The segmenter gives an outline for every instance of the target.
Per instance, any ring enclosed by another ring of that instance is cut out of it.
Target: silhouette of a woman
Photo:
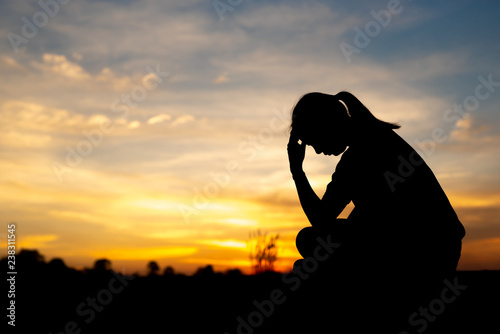
[[[378,120],[352,93],[343,91],[335,95],[319,93],[310,93],[303,96],[293,109],[290,140],[288,146],[290,169],[297,188],[300,203],[312,227],[308,227],[299,232],[296,242],[300,254],[305,258],[314,256],[314,249],[318,246],[317,238],[330,236],[342,246],[334,269],[336,273],[378,272],[386,279],[413,277],[411,285],[417,282],[425,288],[424,281],[429,284],[440,282],[455,271],[460,256],[462,239],[465,231],[442,188],[431,170],[418,153],[394,131],[399,125]],[[302,167],[306,146],[312,146],[317,154],[342,156],[323,197],[319,198],[310,185]],[[354,209],[346,220],[336,218],[352,200]]]

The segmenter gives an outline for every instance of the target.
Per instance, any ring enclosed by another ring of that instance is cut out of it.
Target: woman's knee
[[[315,232],[315,228],[311,227],[306,227],[299,231],[296,238],[298,242],[298,240],[307,240],[311,238]]]
[[[300,254],[304,257],[308,256],[310,252],[316,238],[317,232],[314,227],[306,227],[301,230],[297,235],[296,240],[296,246]]]

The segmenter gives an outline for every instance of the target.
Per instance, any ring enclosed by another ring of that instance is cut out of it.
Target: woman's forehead
[[[304,133],[300,133],[298,137],[299,137],[299,139],[306,143],[314,142],[316,140],[317,136],[317,132],[302,132]]]

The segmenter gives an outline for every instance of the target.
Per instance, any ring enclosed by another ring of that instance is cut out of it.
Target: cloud
[[[0,146],[12,148],[39,148],[47,146],[51,142],[52,138],[48,135],[38,134],[33,134],[23,133],[13,130],[9,130],[0,132]]]
[[[132,121],[128,123],[127,126],[129,129],[133,129],[137,128],[142,124],[138,121]]]
[[[3,122],[0,126],[4,133],[14,130],[25,135],[46,135],[52,137],[61,137],[64,135],[75,135],[80,136],[83,129],[93,129],[98,128],[102,123],[113,121],[114,126],[120,126],[136,127],[141,124],[137,121],[128,122],[126,119],[112,119],[108,116],[103,114],[97,114],[83,115],[69,110],[49,107],[42,104],[26,102],[19,100],[6,100],[0,107],[0,112]]]
[[[183,124],[194,121],[195,120],[194,116],[190,115],[181,115],[183,116],[178,116],[172,123],[171,125],[174,126],[182,125]]]
[[[257,222],[254,220],[238,218],[228,218],[220,221],[221,223],[239,226],[257,226]]]
[[[145,260],[171,258],[186,257],[194,254],[199,250],[195,247],[184,247],[177,246],[173,247],[149,248],[136,248],[130,247],[119,249],[110,249],[103,251],[96,251],[90,254],[95,258],[99,258],[104,257],[115,260]]]
[[[22,70],[23,68],[15,59],[8,56],[2,56],[1,59],[2,62],[8,67],[19,70],[21,69]]]
[[[101,70],[101,71],[95,78],[96,81],[101,82],[105,84],[111,85],[116,91],[126,91],[127,87],[129,90],[132,83],[132,79],[127,76],[116,76],[110,68],[106,67]]]
[[[450,132],[450,142],[456,144],[471,146],[472,143],[474,146],[482,144],[487,144],[489,143],[494,145],[500,143],[500,136],[494,131],[491,123],[487,124],[479,122],[477,118],[469,114],[468,116],[460,119],[455,123],[455,129]]]
[[[220,75],[214,80],[215,85],[216,84],[220,84],[224,83],[229,82],[228,74],[226,73],[224,73]]]
[[[497,270],[500,265],[500,243],[500,236],[495,238],[487,238],[468,242],[464,242],[462,249],[462,253],[458,268],[460,270],[483,270],[488,269],[493,270]]]
[[[47,53],[43,55],[43,60],[42,69],[47,70],[59,75],[67,77],[72,79],[79,80],[89,79],[90,75],[79,65],[70,61],[64,55],[60,55]]]
[[[105,115],[99,114],[96,114],[92,115],[88,118],[87,123],[88,124],[92,126],[98,126],[102,124],[110,121],[109,117]]]
[[[66,133],[71,132],[71,128],[77,125],[83,124],[85,120],[84,116],[73,114],[66,110],[46,107],[40,104],[26,102],[15,100],[7,100],[0,107],[0,116],[2,119],[0,126],[0,145],[4,147],[17,148],[25,147],[28,148],[37,148],[46,146],[56,137],[62,133]]]
[[[60,238],[59,237],[58,235],[52,234],[43,234],[39,235],[25,235],[21,238],[20,238],[18,247],[20,248],[33,249],[41,248],[50,247],[50,243],[55,241]]]
[[[83,58],[83,57],[80,53],[76,52],[73,52],[72,54],[72,58],[76,60],[77,62],[82,60]]]
[[[171,115],[165,114],[159,114],[148,119],[147,122],[147,123],[151,125],[164,122],[169,120],[172,118]]]
[[[246,242],[238,240],[203,240],[202,243],[204,244],[211,245],[219,247],[228,248],[244,249],[248,248]]]

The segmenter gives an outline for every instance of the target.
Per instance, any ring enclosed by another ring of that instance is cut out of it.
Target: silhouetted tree
[[[164,270],[163,275],[166,276],[171,276],[175,275],[175,271],[173,267],[171,266],[167,266]]]
[[[201,267],[196,271],[195,276],[202,276],[206,277],[215,275],[214,274],[214,271],[212,265],[208,265],[205,267]]]
[[[105,259],[99,259],[94,262],[94,270],[98,272],[103,272],[111,270],[111,262],[110,260],[103,258]]]
[[[237,269],[230,269],[225,272],[225,275],[229,277],[238,277],[243,275],[240,269],[236,268]]]
[[[68,269],[66,265],[63,260],[64,259],[59,258],[55,258],[50,261],[47,263],[49,269],[53,271],[63,271]]]
[[[267,232],[263,233],[259,230],[250,233],[250,238],[247,244],[249,248],[250,254],[249,254],[251,265],[253,269],[255,274],[262,273],[268,271],[274,271],[274,265],[277,259],[278,249],[277,245],[277,241],[279,237],[279,234],[268,236]]]
[[[19,253],[16,255],[17,259],[22,259],[22,260],[27,262],[34,263],[44,262],[44,256],[40,254],[38,250],[21,249]]]
[[[19,253],[16,256],[16,260],[18,263],[20,268],[23,268],[23,270],[32,271],[38,271],[43,270],[45,264],[44,260],[44,256],[39,253],[38,250],[21,249]]]
[[[155,261],[150,261],[147,266],[149,270],[149,275],[157,275],[160,269],[160,268],[157,262]]]

